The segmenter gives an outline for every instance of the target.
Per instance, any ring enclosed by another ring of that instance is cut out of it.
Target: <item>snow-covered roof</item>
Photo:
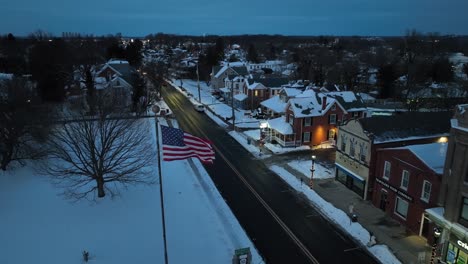
[[[351,103],[349,102],[353,102],[357,100],[357,98],[354,92],[350,91],[341,91],[337,92],[328,92],[327,95],[332,96],[339,96],[343,98],[344,102]]]
[[[294,88],[283,88],[286,95],[286,96],[290,97],[294,97],[298,95],[302,92],[300,89]]]
[[[112,59],[108,61],[108,64],[129,64],[129,62],[125,60],[122,60]]]
[[[247,88],[250,90],[265,90],[266,88],[263,84],[254,82],[255,83],[249,84],[248,84]]]
[[[243,93],[239,93],[239,94],[234,95],[234,99],[238,101],[242,101],[246,99],[248,97],[247,95]]]
[[[372,101],[376,100],[376,98],[367,93],[360,93],[361,98],[365,101]]]
[[[432,144],[427,144],[409,145],[404,147],[392,148],[393,149],[407,149],[413,153],[417,157],[425,164],[435,172],[441,175],[443,172],[448,143],[430,143]]]
[[[318,102],[318,97],[314,96],[315,97],[294,98],[290,99],[289,104],[291,107],[295,118],[309,117],[316,116],[321,116],[336,102],[334,99],[328,98],[327,100],[325,109],[322,110],[322,102]]]
[[[267,123],[268,123],[268,127],[275,130],[284,135],[289,135],[293,134],[293,130],[291,125],[285,121],[285,117],[282,116],[277,118],[268,120]]]
[[[13,74],[5,73],[0,73],[0,80],[11,80],[13,78]]]
[[[265,107],[277,113],[284,113],[287,103],[281,100],[279,95],[276,95],[266,100],[261,102],[260,104]]]

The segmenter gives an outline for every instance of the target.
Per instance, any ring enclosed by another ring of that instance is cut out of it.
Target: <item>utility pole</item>
[[[197,71],[196,69],[197,76],[197,80],[198,96],[198,100],[200,104],[201,102],[201,96],[199,78],[199,60],[197,60]]]
[[[234,131],[235,129],[235,118],[234,101],[234,86],[231,82],[231,99],[232,115],[232,125]]]

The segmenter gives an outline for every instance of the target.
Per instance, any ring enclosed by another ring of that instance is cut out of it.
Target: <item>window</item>
[[[403,170],[402,174],[401,185],[400,187],[405,190],[409,189],[408,188],[409,182],[409,175],[410,175],[408,171],[407,170]]]
[[[364,145],[360,145],[360,160],[363,162],[367,161],[366,160],[366,153],[364,151]]]
[[[336,124],[336,114],[330,114],[329,117],[329,124]]]
[[[353,112],[352,115],[352,117],[359,117],[359,112]]]
[[[334,110],[332,111],[336,110],[336,104],[333,104],[331,108],[331,110]]]
[[[355,146],[354,142],[350,139],[350,151],[349,153],[351,157],[354,157],[355,155]]]
[[[310,117],[306,117],[304,120],[304,126],[311,126],[311,118]]]
[[[292,125],[293,125],[294,121],[294,117],[291,113],[289,116],[289,124]]]
[[[385,162],[384,167],[384,171],[383,178],[388,180],[390,178],[391,164],[390,162],[386,161]]]
[[[303,135],[303,142],[310,142],[310,132],[304,132]]]
[[[421,199],[422,200],[426,202],[429,202],[430,196],[432,185],[429,181],[424,180],[423,186],[422,190]]]
[[[405,219],[406,219],[407,215],[408,207],[408,202],[404,200],[397,196],[396,198],[395,213]]]
[[[253,96],[257,97],[259,94],[258,90],[255,90],[255,95]]]
[[[341,136],[341,149],[344,153],[346,149],[346,138],[343,136]]]
[[[468,226],[468,198],[464,197],[463,196],[462,204],[459,221],[461,223],[465,226]]]

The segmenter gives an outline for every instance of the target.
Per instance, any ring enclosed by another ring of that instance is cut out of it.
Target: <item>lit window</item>
[[[387,161],[385,161],[384,170],[383,178],[388,180],[390,177],[391,167],[391,163]]]
[[[404,200],[397,196],[396,198],[395,213],[403,218],[405,218],[406,220],[408,208],[409,205],[408,202]]]
[[[424,180],[423,188],[422,189],[421,200],[426,201],[424,202],[429,202],[431,192],[432,184],[428,181]]]
[[[303,142],[310,142],[310,132],[304,132],[303,137]]]
[[[401,188],[405,190],[409,189],[408,188],[409,182],[409,175],[410,175],[408,171],[407,170],[403,170],[402,175],[401,184]]]

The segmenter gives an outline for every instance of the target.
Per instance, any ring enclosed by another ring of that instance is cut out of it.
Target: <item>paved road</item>
[[[356,244],[338,229],[333,226],[318,214],[307,200],[291,188],[275,174],[270,171],[262,162],[257,160],[230,136],[203,113],[196,112],[188,100],[172,88],[168,88],[162,92],[166,102],[173,111],[181,128],[194,135],[210,139],[213,143],[216,151],[216,159],[214,164],[205,167],[221,194],[267,263],[295,264],[308,263],[357,263],[361,264],[377,262],[363,250],[357,248]]]

